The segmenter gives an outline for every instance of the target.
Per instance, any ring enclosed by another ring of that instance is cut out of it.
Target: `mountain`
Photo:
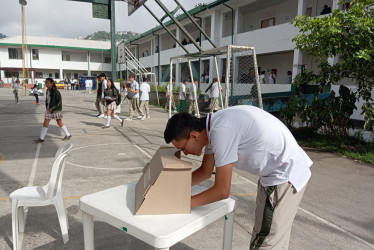
[[[105,41],[109,41],[111,38],[110,32],[103,31],[99,31],[87,36],[83,39],[90,40],[96,40]],[[116,41],[121,41],[122,39],[126,40],[130,39],[135,36],[139,34],[134,32],[128,31],[119,31],[121,32],[116,32]]]

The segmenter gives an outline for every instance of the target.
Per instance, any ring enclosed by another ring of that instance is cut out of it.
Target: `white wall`
[[[287,84],[287,71],[292,71],[293,59],[293,51],[290,52],[278,54],[262,55],[258,55],[257,57],[257,61],[258,67],[261,67],[261,71],[265,71],[265,79],[268,84],[268,78],[271,69],[277,69],[277,75],[276,84]]]

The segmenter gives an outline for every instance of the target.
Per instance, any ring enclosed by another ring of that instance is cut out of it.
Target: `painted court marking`
[[[309,215],[323,223],[343,233],[370,247],[374,249],[374,245],[357,236],[346,230],[324,219],[303,208],[299,207],[299,210]],[[251,181],[246,178],[241,176],[236,173],[232,172],[240,178],[253,185],[257,187],[257,184]]]

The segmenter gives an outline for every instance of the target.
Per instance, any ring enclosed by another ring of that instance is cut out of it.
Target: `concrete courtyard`
[[[73,148],[67,161],[63,182],[63,191],[69,222],[69,242],[64,246],[56,211],[53,206],[28,209],[25,232],[19,235],[22,249],[84,249],[82,221],[82,215],[79,209],[79,198],[88,194],[138,180],[144,167],[159,146],[164,145],[163,133],[168,116],[161,108],[151,107],[150,119],[129,121],[121,128],[119,121],[113,119],[110,128],[104,130],[100,127],[105,124],[106,119],[96,117],[95,94],[89,95],[82,91],[74,91],[60,90],[63,97],[63,121],[72,135]],[[312,169],[312,176],[293,225],[289,250],[310,249],[374,249],[374,217],[373,213],[374,201],[374,169],[372,165],[362,163],[334,154],[305,149],[314,162]],[[9,194],[13,191],[24,186],[41,185],[47,184],[55,152],[65,142],[61,141],[64,136],[57,124],[52,120],[44,143],[38,145],[32,141],[38,139],[45,112],[44,97],[40,97],[42,105],[32,104],[34,96],[20,96],[20,104],[14,104],[14,98],[10,89],[0,89],[0,249],[12,249],[11,206]],[[248,249],[254,218],[257,177],[234,169],[231,193],[238,198],[238,207],[236,211],[232,246],[234,250]],[[101,221],[95,221],[95,249],[153,249],[152,247]],[[224,219],[217,221],[170,248],[175,250],[206,249],[213,250],[222,248],[222,240]],[[183,158],[193,162],[195,167],[200,166],[202,157],[188,156]],[[128,116],[128,105],[123,103],[121,117]],[[211,180],[204,182],[204,186],[212,186],[214,175]]]

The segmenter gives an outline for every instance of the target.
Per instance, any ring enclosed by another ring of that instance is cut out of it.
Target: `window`
[[[8,48],[9,59],[22,59],[22,49],[20,48]]]
[[[65,61],[70,61],[70,55],[65,55]]]
[[[111,63],[111,58],[109,57],[105,57],[104,59],[104,63]]]
[[[275,25],[275,17],[267,19],[261,21],[261,28],[265,28],[270,27]]]
[[[78,79],[78,73],[74,73],[74,79]]]
[[[36,78],[43,78],[43,73],[41,72],[36,72],[35,75],[36,73]]]
[[[19,78],[19,72],[11,71],[5,71],[5,78],[12,78],[13,76],[17,78]]]
[[[48,76],[51,77],[53,76],[52,73],[49,73]]]
[[[233,21],[235,18],[233,16],[231,11],[230,11],[223,14],[223,20],[222,33],[222,37],[226,37],[232,35],[233,31]]]
[[[59,73],[55,73],[55,78],[57,79],[61,78],[59,76]]]
[[[32,49],[32,59],[35,60],[39,60],[39,49]]]

